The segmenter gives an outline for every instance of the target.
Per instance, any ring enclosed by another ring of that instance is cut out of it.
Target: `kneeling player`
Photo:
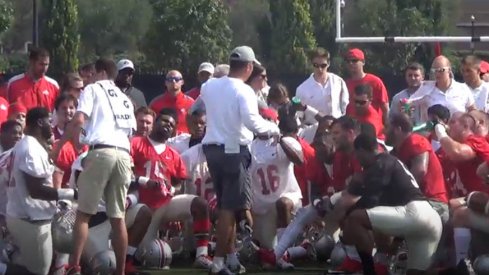
[[[180,188],[182,181],[187,178],[185,166],[177,152],[168,146],[166,142],[173,132],[176,124],[175,114],[174,110],[163,109],[158,116],[154,124],[153,130],[148,137],[135,137],[131,143],[131,153],[133,158],[137,180],[140,185],[138,192],[140,202],[145,204],[154,212],[151,223],[144,237],[143,242],[151,241],[157,238],[158,232],[162,223],[193,220],[193,231],[197,241],[197,249],[195,265],[206,269],[210,267],[211,262],[208,256],[207,249],[210,225],[208,209],[206,201],[198,196],[185,194],[174,196],[176,189]],[[151,190],[143,187],[150,182],[159,182],[159,188]]]
[[[260,246],[267,249],[273,248],[275,237],[280,238],[283,231],[291,221],[293,213],[300,207],[302,195],[293,171],[293,164],[302,164],[303,158],[301,146],[299,142],[289,135],[297,133],[298,128],[297,123],[293,117],[286,116],[281,118],[279,125],[280,130],[284,136],[280,138],[278,143],[273,139],[255,139],[251,145],[252,162],[251,169],[254,197],[252,210],[254,225],[253,236],[260,242]]]
[[[349,214],[344,223],[343,230],[345,242],[355,245],[361,258],[364,274],[387,274],[387,266],[374,266],[372,252],[374,245],[370,231],[391,236],[396,236],[405,238],[408,247],[407,274],[414,274],[425,271],[430,267],[433,256],[437,248],[441,234],[442,226],[440,217],[423,196],[413,176],[398,159],[388,154],[378,152],[378,143],[372,136],[360,134],[355,140],[354,144],[356,156],[364,168],[364,171],[361,178],[354,178],[348,187],[347,192],[361,198],[357,201],[355,209]]]

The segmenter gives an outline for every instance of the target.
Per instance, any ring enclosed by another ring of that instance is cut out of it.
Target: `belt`
[[[107,149],[110,148],[117,150],[120,150],[125,152],[129,154],[129,150],[125,148],[111,145],[101,144],[94,144],[96,145],[91,145],[89,146],[89,150]]]

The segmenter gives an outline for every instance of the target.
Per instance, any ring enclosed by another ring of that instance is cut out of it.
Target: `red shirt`
[[[193,88],[187,92],[186,91],[186,95],[190,97],[195,100],[200,96],[200,87],[195,87]]]
[[[333,187],[333,183],[331,175],[328,172],[324,163],[320,161],[315,157],[309,164],[307,174],[310,181],[317,186],[321,196],[332,195],[334,192]],[[310,193],[309,189],[307,193]]]
[[[359,85],[366,84],[370,85],[372,88],[373,99],[372,100],[372,105],[377,111],[382,118],[383,114],[381,106],[389,102],[388,94],[386,88],[384,84],[380,78],[372,74],[367,73],[363,78],[359,80],[347,79],[346,82],[350,97],[351,100],[354,96],[355,87]]]
[[[139,189],[139,199],[141,203],[145,204],[153,210],[158,208],[165,204],[171,199],[171,195],[167,187],[171,182],[172,178],[183,179],[187,177],[186,168],[177,151],[176,151],[169,146],[168,145],[162,153],[158,154],[152,144],[147,137],[134,137],[131,141],[131,155],[133,159],[136,176],[144,176],[162,183],[158,189],[141,187]]]
[[[375,128],[377,134],[377,138],[383,140],[385,140],[385,136],[383,131],[384,127],[382,117],[373,107],[374,106],[370,105],[365,115],[361,116],[357,115],[355,107],[354,107],[351,102],[347,107],[346,114],[357,120],[361,122],[368,123],[372,124]]]
[[[7,100],[3,97],[0,96],[0,126],[3,122],[7,121],[8,117],[9,104]]]
[[[410,165],[412,159],[417,156],[426,152],[429,154],[428,169],[421,182],[419,182],[422,191],[427,198],[446,203],[448,203],[448,199],[442,167],[438,158],[433,151],[431,144],[426,138],[418,134],[413,133],[402,143],[396,155],[406,166]]]
[[[59,94],[59,87],[56,81],[46,76],[44,76],[35,82],[31,78],[25,74],[21,74],[11,78],[9,81],[7,91],[7,98],[10,104],[21,101],[28,110],[29,110],[35,107],[46,107],[51,113],[54,109],[54,103]]]
[[[59,153],[58,157],[55,162],[56,167],[63,171],[62,188],[68,187],[68,183],[71,175],[71,169],[72,165],[79,155],[83,152],[88,151],[88,146],[84,146],[80,153],[76,151],[73,142],[69,141],[64,144]],[[59,141],[54,143],[54,147],[59,147]]]
[[[310,201],[310,196],[309,198],[310,193],[308,181],[309,180],[308,173],[310,173],[311,167],[311,162],[315,161],[315,151],[313,147],[302,138],[297,138],[302,148],[304,159],[304,163],[301,165],[294,165],[294,173],[301,190],[303,199],[302,200],[303,205],[308,205]]]
[[[466,193],[465,189],[462,184],[460,180],[459,174],[455,164],[450,160],[442,148],[435,152],[441,164],[446,187],[446,189],[449,193],[449,198],[455,198],[462,197],[464,193]]]
[[[53,137],[54,135],[54,140],[58,140],[61,139],[62,135],[62,134],[57,126],[53,126],[55,127],[52,127]]]
[[[333,164],[333,185],[335,192],[341,191],[345,189],[346,185],[354,174],[354,173],[361,172],[362,168],[360,164],[353,154],[349,154],[341,151],[337,151],[334,153]]]
[[[158,114],[163,108],[174,108],[176,111],[178,116],[177,131],[177,135],[183,133],[188,133],[188,130],[186,122],[186,118],[187,112],[193,104],[194,100],[188,96],[180,92],[174,97],[168,92],[166,92],[152,100],[150,104],[150,108]]]
[[[462,196],[466,196],[473,191],[478,191],[489,192],[489,186],[487,185],[477,176],[476,171],[479,165],[483,162],[489,162],[489,144],[484,137],[469,135],[463,143],[471,147],[476,154],[475,158],[467,161],[459,162],[455,162],[455,165],[458,171],[459,176],[464,188],[463,190],[459,190]]]

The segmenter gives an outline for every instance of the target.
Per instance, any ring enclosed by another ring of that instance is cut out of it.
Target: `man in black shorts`
[[[408,249],[407,274],[416,274],[427,270],[430,266],[441,235],[442,226],[440,217],[423,196],[415,179],[402,162],[392,155],[378,152],[378,144],[376,138],[370,135],[361,134],[354,140],[355,153],[364,170],[360,177],[353,178],[346,192],[359,197],[354,209],[348,216],[343,227],[345,242],[355,245],[362,261],[364,275],[384,273],[374,268],[372,253],[374,245],[370,231],[384,235],[402,237],[406,240]]]
[[[251,220],[246,218],[251,205],[251,184],[248,169],[251,162],[251,157],[248,146],[252,141],[254,133],[271,137],[280,133],[277,125],[262,118],[259,114],[256,96],[251,87],[245,84],[253,69],[253,63],[257,63],[253,50],[246,46],[239,46],[232,51],[230,57],[230,71],[229,76],[209,80],[202,86],[200,98],[205,105],[207,116],[207,124],[206,133],[202,141],[203,149],[214,185],[217,199],[217,206],[219,210],[217,226],[217,239],[216,250],[210,274],[233,274],[229,269],[234,271],[240,268],[234,249],[236,226],[237,222],[242,229],[247,222],[250,228]],[[228,258],[224,265],[224,255]]]

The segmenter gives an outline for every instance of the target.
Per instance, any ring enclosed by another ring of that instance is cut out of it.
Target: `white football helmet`
[[[313,243],[316,254],[317,259],[321,260],[319,261],[324,261],[330,258],[332,252],[335,247],[335,242],[333,238],[329,235],[328,234],[324,234],[320,239]]]
[[[115,272],[116,268],[116,260],[114,252],[111,250],[106,250],[98,253],[91,259],[89,263],[90,273],[91,274],[101,275],[112,274]]]
[[[172,259],[172,251],[169,245],[164,241],[160,239],[154,239],[154,240],[141,244],[137,251],[135,255],[136,259],[140,261],[143,267],[148,268],[165,269],[169,269]]]
[[[480,255],[480,256],[476,258],[472,266],[474,270],[477,275],[489,275],[489,254],[483,254],[485,255]]]
[[[334,247],[331,253],[330,258],[330,262],[331,266],[333,269],[338,268],[342,264],[345,259],[347,255],[343,245],[341,242],[338,242]]]
[[[68,209],[70,210],[61,211],[55,214],[52,221],[51,228],[52,240],[54,248],[57,251],[63,253],[71,254],[73,249],[73,227],[75,222],[76,216],[76,211],[72,209]]]

